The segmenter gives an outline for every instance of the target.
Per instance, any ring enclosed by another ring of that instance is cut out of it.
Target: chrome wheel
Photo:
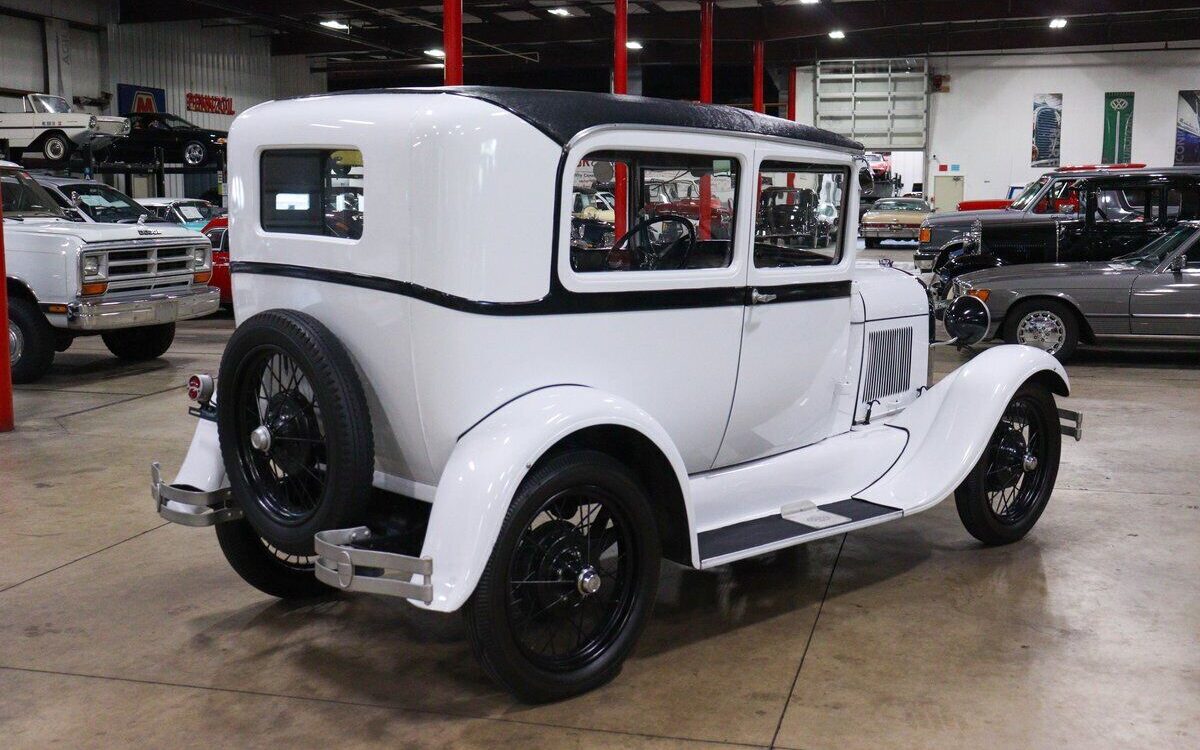
[[[43,154],[48,160],[59,161],[65,158],[67,150],[66,144],[61,138],[55,137],[51,137],[44,142],[43,147]]]
[[[1017,343],[1034,347],[1055,355],[1062,349],[1067,337],[1067,328],[1065,323],[1056,313],[1046,310],[1035,310],[1024,316],[1017,325],[1016,334]]]
[[[24,347],[24,335],[18,326],[12,320],[8,320],[8,334],[10,354],[10,367],[15,366],[17,362],[21,359]]]
[[[185,146],[184,153],[184,160],[188,165],[195,166],[199,165],[204,161],[205,155],[205,149],[200,143],[190,143]]]

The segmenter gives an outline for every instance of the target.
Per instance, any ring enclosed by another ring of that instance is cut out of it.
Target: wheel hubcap
[[[1060,350],[1066,338],[1066,328],[1061,318],[1048,311],[1036,311],[1025,316],[1018,325],[1017,336],[1018,343],[1035,347],[1053,354]]]
[[[598,592],[601,586],[601,577],[592,566],[586,566],[578,575],[576,581],[577,589],[582,596],[589,596]]]
[[[190,164],[198,164],[203,157],[203,150],[199,145],[191,144],[185,150],[185,160]]]
[[[62,158],[65,152],[65,145],[57,139],[52,139],[47,141],[45,147],[45,155],[50,158],[56,160]]]
[[[1039,462],[1036,456],[1027,453],[1023,460],[1023,465],[1022,467],[1025,472],[1031,472],[1037,469]]]
[[[271,445],[271,435],[269,430],[265,425],[261,425],[252,431],[250,435],[250,441],[253,448],[263,453],[267,453],[270,449]]]
[[[16,324],[10,320],[8,323],[8,334],[10,354],[10,367],[15,366],[21,358],[23,351],[24,341],[23,334]]]

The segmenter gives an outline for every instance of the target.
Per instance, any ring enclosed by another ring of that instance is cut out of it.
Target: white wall
[[[1033,95],[1043,93],[1063,94],[1062,164],[1092,164],[1101,162],[1105,92],[1133,91],[1136,97],[1131,160],[1155,166],[1173,165],[1177,100],[1180,89],[1200,89],[1200,50],[1161,50],[1149,52],[1118,51],[1058,52],[1051,54],[1013,54],[971,57],[931,57],[931,71],[951,76],[949,92],[931,94],[926,188],[930,188],[939,163],[958,164],[965,179],[965,200],[1004,197],[1010,184],[1028,182],[1048,170],[1030,166]],[[812,67],[797,68],[797,121],[813,123],[813,94]],[[917,177],[904,174],[906,182]]]
[[[314,73],[310,71],[311,65],[309,59],[302,54],[272,57],[273,99],[327,92],[327,81],[325,72]]]
[[[44,37],[42,25],[39,21],[0,14],[0,88],[18,91],[41,91],[46,84]],[[0,110],[12,111],[14,102],[19,112],[20,98],[12,99],[5,97],[0,102]]]

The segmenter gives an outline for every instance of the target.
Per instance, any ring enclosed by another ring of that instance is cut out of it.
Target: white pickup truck
[[[66,98],[44,94],[27,94],[22,99],[23,112],[0,112],[0,138],[8,140],[10,154],[17,156],[28,151],[38,152],[45,161],[54,166],[63,164],[77,148],[89,144],[94,148],[100,148],[129,133],[130,127],[128,120],[123,117],[96,115],[84,112],[74,112]]]
[[[220,291],[207,285],[212,273],[211,244],[202,234],[168,225],[84,223],[71,221],[45,190],[17,165],[0,160],[10,359],[14,383],[26,383],[39,379],[48,371],[56,351],[64,351],[78,335],[99,335],[114,356],[135,361],[162,356],[173,341],[176,321],[207,315],[219,307]]]

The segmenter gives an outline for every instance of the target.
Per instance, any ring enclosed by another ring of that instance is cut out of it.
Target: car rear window
[[[264,151],[260,164],[260,222],[264,231],[354,239],[360,239],[363,231],[365,206],[363,157],[359,150],[280,149]]]

